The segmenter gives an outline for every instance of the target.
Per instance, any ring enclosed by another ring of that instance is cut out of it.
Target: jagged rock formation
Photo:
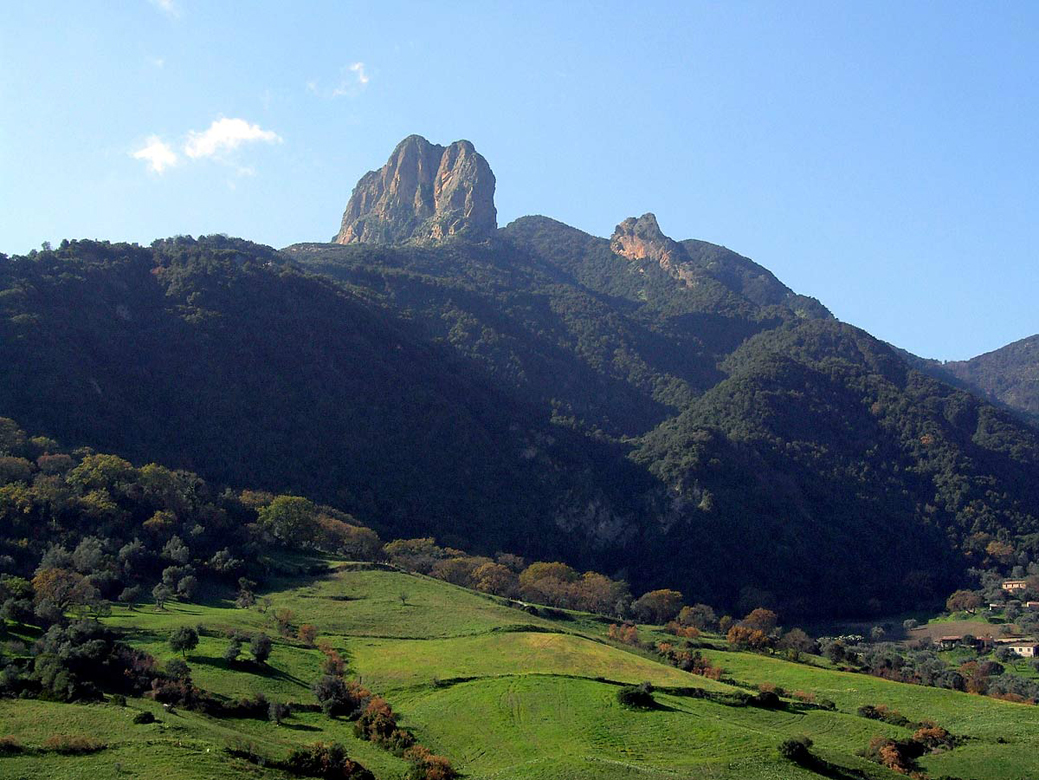
[[[614,252],[633,261],[640,262],[648,260],[658,264],[670,273],[681,278],[680,264],[689,260],[688,255],[682,246],[661,232],[654,213],[647,213],[638,218],[630,217],[617,226],[611,239],[610,246]]]
[[[413,135],[400,142],[382,169],[365,174],[355,187],[344,214],[340,231],[333,240],[339,244],[362,243],[397,244],[412,241],[439,241],[457,234],[479,239],[491,234],[497,227],[494,200],[495,178],[488,164],[469,141],[459,140],[446,147],[431,143],[421,136]]]
[[[638,218],[631,217],[620,223],[615,230],[609,245],[613,252],[634,262],[656,264],[672,276],[690,287],[700,285],[706,280],[713,280],[759,305],[781,305],[789,308],[802,317],[816,319],[832,319],[831,313],[814,298],[798,295],[784,285],[767,269],[723,247],[701,241],[687,240],[680,243],[663,234],[653,213],[647,213]]]

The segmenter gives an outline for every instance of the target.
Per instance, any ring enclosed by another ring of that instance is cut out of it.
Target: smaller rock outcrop
[[[675,264],[687,259],[685,251],[682,246],[661,232],[654,213],[647,213],[638,218],[632,217],[626,219],[617,226],[611,239],[610,245],[613,252],[634,261],[650,260],[659,264],[667,270],[671,270]]]
[[[647,213],[638,218],[630,217],[617,226],[611,238],[610,246],[613,252],[635,262],[649,262],[657,264],[664,270],[673,276],[688,284],[695,284],[696,273],[689,266],[689,256],[682,245],[662,233],[654,213]]]
[[[412,241],[441,241],[456,234],[480,239],[494,232],[497,226],[494,202],[495,177],[488,164],[468,140],[457,141],[446,147],[434,144],[418,135],[412,135],[400,142],[382,169],[367,173],[356,185],[343,217],[341,228],[334,241],[341,244],[360,243],[396,244]]]

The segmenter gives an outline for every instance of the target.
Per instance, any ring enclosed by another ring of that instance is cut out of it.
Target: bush
[[[410,762],[411,766],[407,776],[408,780],[451,780],[457,777],[457,773],[453,768],[447,758],[434,754],[424,746],[416,745],[405,751],[404,758]]]
[[[149,711],[143,711],[136,714],[133,719],[133,723],[137,725],[154,723],[156,720],[155,716]]]
[[[125,696],[120,694],[116,694],[111,697],[110,703],[116,706],[123,707],[127,707],[127,700]]]
[[[252,637],[250,644],[250,651],[253,655],[256,662],[262,664],[266,663],[271,653],[273,644],[270,638],[265,634],[261,633]]]
[[[316,743],[308,746],[296,748],[280,766],[286,771],[298,775],[327,778],[331,780],[373,780],[373,775],[362,766],[349,758],[344,747],[338,743]]]
[[[270,702],[268,710],[268,719],[278,725],[291,714],[291,710],[288,704],[280,702]]]
[[[763,690],[749,699],[748,704],[751,706],[766,709],[780,709],[784,706],[782,701],[778,695],[772,690]]]
[[[56,752],[65,755],[81,755],[100,751],[106,748],[107,744],[89,737],[76,735],[55,734],[45,740],[42,746],[44,750]]]
[[[813,759],[810,749],[813,744],[812,740],[806,736],[802,736],[784,740],[779,746],[779,753],[784,758],[799,764],[805,764],[810,763]]]
[[[0,756],[16,754],[22,752],[23,748],[20,742],[12,736],[5,736],[0,738]]]
[[[634,709],[652,709],[656,707],[656,703],[652,695],[653,687],[649,682],[645,682],[637,686],[626,686],[620,689],[617,693],[617,701],[623,706]]]

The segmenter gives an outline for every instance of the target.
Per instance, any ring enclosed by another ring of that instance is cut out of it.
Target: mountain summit
[[[488,164],[469,141],[459,140],[446,147],[434,144],[419,135],[411,135],[399,143],[384,166],[363,176],[354,189],[343,216],[341,228],[333,242],[343,244],[359,243],[396,244],[411,242],[437,242],[454,235],[482,238],[492,233],[497,227],[494,201],[495,177]]]

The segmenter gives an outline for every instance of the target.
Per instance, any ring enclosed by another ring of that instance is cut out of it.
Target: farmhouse
[[[1028,585],[1027,580],[1023,579],[1008,579],[1003,581],[1002,588],[1004,591],[1011,592],[1023,591],[1027,589]]]
[[[962,646],[984,651],[992,647],[992,639],[989,637],[976,637],[969,635],[947,635],[935,638],[934,642],[940,650],[947,650]]]
[[[1006,644],[1005,647],[1011,652],[1020,657],[1031,658],[1039,657],[1039,646],[1033,640],[1025,642],[1017,642]]]

